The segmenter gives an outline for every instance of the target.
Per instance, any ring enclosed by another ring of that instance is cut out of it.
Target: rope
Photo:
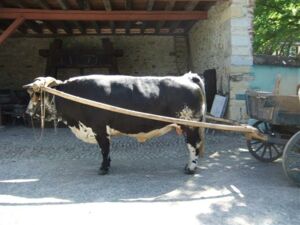
[[[194,121],[164,116],[136,111],[114,106],[107,104],[83,98],[62,92],[48,87],[42,86],[41,90],[60,97],[79,103],[101,109],[136,117],[153,120],[170,123],[173,123],[186,126],[202,128],[207,128],[221,130],[239,132],[245,133],[246,139],[258,139],[263,141],[267,141],[267,136],[262,134],[255,128],[251,126],[245,124],[237,125],[230,125],[218,124],[203,122]]]

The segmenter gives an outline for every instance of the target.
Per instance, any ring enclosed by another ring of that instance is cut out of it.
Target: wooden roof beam
[[[112,8],[110,0],[103,0],[103,3],[106,11],[112,11]],[[109,21],[110,26],[112,33],[115,33],[115,23],[113,21]]]
[[[30,29],[37,33],[41,33],[43,32],[42,29],[41,25],[36,23],[37,22],[30,21],[26,21],[26,20],[21,24],[23,24],[23,28],[24,26],[27,33],[27,29]],[[3,4],[3,7],[10,6],[21,8],[27,7],[19,0],[15,2],[11,2]],[[15,19],[19,18],[17,17],[18,18],[13,18]],[[21,15],[20,17],[22,17]]]
[[[65,11],[70,9],[69,2],[68,4],[67,0],[57,0],[58,2],[58,3],[62,9],[62,10],[66,10]],[[85,29],[84,25],[76,21],[74,21],[72,22],[75,27],[79,27],[78,28],[82,34],[86,33],[85,30]]]
[[[48,29],[54,34],[58,33],[56,27],[49,22],[45,21],[40,21],[40,23],[39,23],[36,21],[25,21],[25,26],[31,29],[37,33],[43,33],[43,30],[41,24],[45,24],[43,25]],[[49,8],[48,4],[44,1],[38,1],[40,7],[44,9],[49,9]],[[27,6],[27,4],[22,2],[19,0],[18,3],[19,7],[24,8],[28,7]]]
[[[222,1],[220,2],[225,1],[229,1],[227,0],[155,0],[158,2],[164,2],[168,1],[168,2],[172,1],[177,2],[199,2],[197,3],[202,2],[215,2],[220,1],[218,2]]]
[[[87,10],[92,10],[90,3],[86,0],[85,1],[83,0],[76,0],[77,5],[80,9]],[[100,32],[100,26],[98,22],[92,21],[91,20],[92,25],[96,31],[97,34],[101,33]]]
[[[1,44],[16,30],[25,20],[25,18],[21,17],[17,18],[16,18],[12,24],[0,35],[0,44]]]
[[[190,11],[194,10],[194,8],[198,5],[199,1],[197,2],[198,1],[193,1],[188,4],[187,5],[185,8],[185,11]],[[170,32],[172,33],[176,30],[179,25],[180,25],[181,21],[177,21],[173,23],[170,27]]]
[[[125,10],[131,10],[132,8],[132,0],[125,0]],[[126,34],[129,34],[130,33],[131,23],[130,21],[127,21],[125,25]]]
[[[26,21],[24,22],[26,27],[33,30],[34,32],[39,33],[43,33],[43,28],[41,24],[44,24],[45,27],[50,30],[53,34],[57,33],[57,29],[49,22],[45,21],[38,21],[40,22],[34,21]],[[28,6],[28,4],[21,2],[23,1],[18,0],[17,3],[19,7],[23,8],[27,8]],[[48,7],[45,5],[40,5],[40,6],[44,7]],[[43,4],[43,3],[39,1],[39,3]]]
[[[174,8],[175,4],[175,1],[169,1],[167,5],[166,6],[165,11],[170,11]],[[156,28],[156,32],[159,33],[161,28],[164,26],[165,22],[166,21],[160,21],[159,23],[158,21]]]
[[[196,20],[207,19],[207,11],[192,11],[188,13],[184,11],[98,11],[92,10],[88,11],[78,10],[50,10],[28,9],[4,8],[0,8],[0,19],[17,19],[15,18],[23,17],[28,20],[51,20],[74,21],[141,21],[167,21],[190,20]]]
[[[147,3],[147,9],[145,10],[149,11],[152,11],[154,4],[155,0],[148,0]],[[147,26],[147,22],[144,21],[141,28],[141,33],[144,33]]]
[[[47,27],[53,34],[57,34],[57,28],[51,23],[47,21],[43,21],[43,22]],[[37,1],[37,2],[41,9],[50,9],[50,7],[47,1],[48,0],[41,0]],[[67,25],[64,23],[60,23],[62,27],[62,28],[67,34],[71,34],[72,33],[72,29]]]

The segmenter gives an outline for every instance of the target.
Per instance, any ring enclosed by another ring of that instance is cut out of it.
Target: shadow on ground
[[[1,136],[6,137],[0,140],[0,206],[19,206],[64,205],[82,203],[103,203],[107,202],[130,203],[165,203],[184,204],[189,203],[196,210],[195,216],[200,223],[207,224],[251,224],[258,220],[266,224],[283,221],[289,214],[286,207],[296,210],[300,208],[299,189],[288,182],[283,173],[280,160],[269,164],[264,164],[253,159],[246,149],[243,137],[238,135],[220,133],[206,136],[206,156],[200,160],[198,170],[195,175],[190,176],[183,173],[183,168],[187,160],[187,155],[183,138],[171,134],[152,140],[145,144],[140,144],[130,138],[115,138],[112,143],[112,168],[110,174],[106,176],[97,175],[100,159],[99,151],[97,146],[85,144],[77,140],[65,129],[59,129],[58,134],[54,134],[52,130],[47,130],[42,141],[35,141],[31,130],[11,128],[1,132]],[[289,217],[289,222],[293,223],[294,218]],[[214,218],[219,218],[216,222]]]

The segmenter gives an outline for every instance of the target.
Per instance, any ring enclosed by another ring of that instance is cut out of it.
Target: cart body
[[[254,140],[247,141],[249,152],[257,159],[264,162],[271,162],[277,159],[283,155],[283,160],[282,158],[284,172],[292,181],[299,185],[300,185],[300,96],[294,95],[285,96],[281,95],[275,95],[269,92],[253,91],[246,91],[246,100],[247,112],[250,117],[258,120],[253,126],[269,137],[267,142],[262,142]]]
[[[253,91],[246,91],[246,100],[247,112],[250,117],[258,120],[267,122],[273,125],[288,126],[300,126],[300,103],[298,95],[275,95],[269,92]]]

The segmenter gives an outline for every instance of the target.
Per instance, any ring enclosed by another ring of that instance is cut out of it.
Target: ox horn
[[[27,89],[31,88],[33,85],[32,83],[24,85],[23,84],[22,88]]]

